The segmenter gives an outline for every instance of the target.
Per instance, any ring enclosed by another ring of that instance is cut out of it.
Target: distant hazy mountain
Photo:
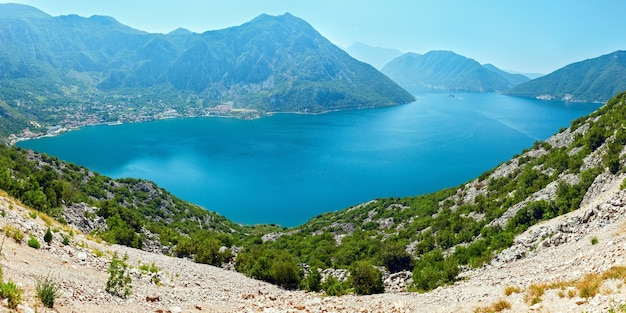
[[[521,75],[511,74],[503,71],[490,64],[484,66],[476,61],[449,51],[432,51],[422,55],[411,53],[407,53],[393,60],[383,67],[382,72],[408,90],[415,93],[436,91],[455,92],[485,92],[502,91],[530,79]]]
[[[395,49],[376,47],[370,46],[364,43],[359,42],[355,42],[347,48],[345,50],[353,57],[359,60],[370,64],[376,68],[381,69],[389,62],[402,54],[402,52]]]
[[[96,16],[85,18],[74,15],[52,17],[34,8],[25,5],[1,4],[0,11],[0,109],[4,99],[7,113],[13,108],[30,119],[62,118],[40,113],[53,103],[106,102],[120,97],[131,97],[134,101],[124,101],[124,105],[137,106],[158,102],[168,107],[176,105],[182,111],[187,107],[210,107],[223,103],[232,103],[233,107],[255,109],[261,112],[278,111],[321,112],[330,110],[385,106],[411,102],[415,98],[371,66],[356,60],[322,36],[306,22],[289,14],[278,16],[262,15],[243,25],[199,34],[180,28],[168,34],[151,34],[128,27],[110,17]]]
[[[513,74],[506,71],[502,70],[491,64],[483,64],[482,67],[504,77],[513,86],[526,82],[530,80],[530,78],[522,74]]]
[[[178,28],[173,31],[168,33],[168,35],[192,35],[193,33],[193,32],[185,28]]]
[[[617,51],[613,53],[571,64],[542,77],[533,80],[517,86],[505,92],[510,95],[546,99],[562,99],[572,101],[592,101],[605,102],[619,92],[626,90],[626,51]]]
[[[512,74],[520,74],[525,76],[531,79],[531,80],[534,79],[541,77],[546,75],[545,74],[539,73],[533,73],[521,72],[512,70],[504,69],[504,71],[505,71]]]

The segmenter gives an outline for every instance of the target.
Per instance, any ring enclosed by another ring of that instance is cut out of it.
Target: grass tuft
[[[55,299],[59,297],[62,294],[60,284],[56,280],[52,278],[49,275],[44,277],[39,277],[36,282],[36,287],[37,297],[41,300],[45,307],[50,308],[54,306]]]
[[[507,309],[511,309],[511,305],[507,300],[501,299],[487,306],[481,307],[474,309],[474,313],[487,313],[500,312]]]
[[[509,296],[514,293],[520,293],[521,291],[519,287],[510,285],[505,287],[504,294],[507,296]]]

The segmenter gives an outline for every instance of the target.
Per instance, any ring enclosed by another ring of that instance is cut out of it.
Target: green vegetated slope
[[[392,272],[404,270],[412,271],[414,284],[412,290],[425,291],[456,281],[461,266],[479,267],[490,262],[497,253],[511,245],[515,236],[537,222],[549,219],[577,209],[591,184],[599,173],[617,174],[624,171],[624,158],[620,156],[626,142],[626,93],[618,95],[590,116],[573,121],[570,128],[562,130],[557,136],[565,139],[537,143],[510,161],[466,184],[434,193],[415,197],[379,199],[337,212],[319,215],[303,225],[273,236],[264,242],[248,247],[237,256],[237,268],[249,276],[289,286],[285,281],[285,275],[276,268],[305,263],[314,268],[340,268],[356,270],[354,265],[360,262],[381,266]],[[357,288],[354,284],[332,281],[324,286],[329,293],[341,293],[351,288]],[[544,194],[543,200],[532,200],[540,193]],[[308,279],[301,282],[301,286],[308,288]]]
[[[544,76],[514,87],[507,91],[506,94],[533,98],[537,97],[589,102],[604,102],[617,93],[626,89],[626,51],[618,51],[595,58],[574,63],[566,66],[554,72]]]
[[[601,173],[623,173],[624,160],[619,156],[626,143],[626,95],[622,92],[589,117],[578,119],[560,133],[564,140],[540,142],[505,164],[464,185],[417,197],[378,199],[337,212],[323,214],[298,227],[287,229],[272,225],[244,226],[235,224],[216,214],[180,200],[151,182],[133,179],[111,179],[78,166],[14,147],[0,146],[0,188],[27,205],[67,223],[66,214],[78,206],[87,221],[104,223],[92,233],[110,242],[147,249],[157,248],[170,254],[216,265],[231,259],[236,251],[236,269],[248,275],[289,288],[323,289],[329,294],[381,292],[381,274],[373,265],[379,265],[392,272],[412,271],[414,284],[411,289],[423,291],[455,281],[462,266],[479,266],[491,260],[496,253],[511,245],[515,236],[537,222],[577,209],[593,180]],[[68,118],[67,106],[82,106],[106,108],[112,103],[133,108],[148,104],[167,108],[176,106],[149,101],[150,97],[162,96],[185,107],[229,99],[253,104],[255,108],[270,110],[293,108],[316,111],[340,108],[358,98],[359,105],[390,104],[413,99],[391,82],[371,87],[369,79],[380,80],[371,66],[355,61],[331,45],[304,22],[289,15],[275,17],[263,15],[246,24],[224,30],[199,34],[177,31],[167,35],[149,34],[129,28],[110,18],[67,16],[55,18],[35,9],[17,5],[0,5],[0,29],[9,31],[0,32],[0,112],[4,129],[35,125],[30,121],[51,122]],[[330,277],[323,282],[315,269],[348,269],[352,277],[346,282]],[[547,192],[543,200],[532,200],[537,192]],[[59,34],[88,38],[82,42]],[[200,68],[201,76],[190,73],[193,68]],[[556,187],[552,193],[546,191],[549,184]],[[29,53],[19,53],[26,46]]]
[[[76,119],[88,117],[103,122],[121,119],[130,111],[152,106],[156,112],[173,109],[182,115],[206,115],[206,109],[226,102],[237,108],[255,109],[260,112],[277,111],[319,112],[331,110],[395,105],[414,101],[414,97],[371,66],[356,60],[330,42],[303,20],[288,14],[277,16],[262,15],[243,25],[199,34],[186,31],[175,31],[169,34],[152,34],[133,29],[105,16],[82,17],[74,15],[52,17],[32,7],[12,4],[1,4],[0,13],[0,114],[14,122],[0,129],[5,137],[6,131],[17,132],[30,125],[25,122],[32,120],[45,125],[60,123],[70,114]]]
[[[374,293],[383,291],[380,271],[371,265],[378,265],[391,272],[412,271],[414,283],[410,290],[425,291],[455,281],[462,266],[477,267],[489,262],[498,252],[512,245],[514,236],[536,223],[577,209],[589,187],[599,173],[617,174],[624,171],[624,159],[620,155],[626,143],[626,93],[621,93],[588,117],[578,119],[557,135],[560,139],[537,143],[510,161],[466,184],[430,194],[412,197],[378,199],[340,211],[319,215],[303,225],[289,229],[271,225],[243,226],[235,224],[216,214],[180,200],[148,181],[132,179],[111,179],[75,165],[18,148],[0,145],[0,188],[29,206],[64,221],[67,213],[74,205],[84,206],[82,214],[87,221],[102,220],[104,226],[93,230],[93,234],[111,242],[146,249],[154,249],[181,257],[189,257],[198,262],[219,265],[235,258],[237,270],[250,276],[289,288],[323,289],[329,294],[339,295],[347,292]],[[333,276],[321,281],[321,274],[315,269],[347,269],[351,278],[342,282]],[[543,193],[542,200],[533,200],[538,193]]]
[[[413,92],[485,92],[504,91],[515,85],[531,79],[519,74],[511,74],[503,71],[490,64],[482,65],[476,61],[449,51],[431,51],[423,55],[412,53],[407,53],[396,58],[384,66],[381,71],[403,87]]]

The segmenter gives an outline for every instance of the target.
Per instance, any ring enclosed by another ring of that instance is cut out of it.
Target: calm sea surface
[[[347,111],[316,115],[278,114],[250,121],[222,118],[169,119],[146,123],[88,127],[56,137],[20,142],[19,146],[47,153],[115,178],[126,177],[144,178],[155,182],[179,197],[221,214],[234,221],[247,224],[272,223],[294,227],[323,212],[334,211],[379,197],[418,195],[467,182],[530,146],[537,140],[544,140],[574,119],[587,114],[598,108],[600,104],[566,103],[555,101],[541,101],[490,94],[456,94],[453,99],[446,94],[420,95],[415,103],[389,108]]]

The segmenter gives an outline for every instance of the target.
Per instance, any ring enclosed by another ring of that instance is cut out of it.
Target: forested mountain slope
[[[414,97],[371,66],[356,60],[326,39],[305,21],[287,13],[280,16],[262,15],[242,25],[200,34],[176,30],[168,34],[153,34],[130,28],[110,17],[94,16],[88,18],[72,15],[53,17],[32,7],[14,4],[0,4],[0,115],[4,117],[0,127],[0,136],[21,132],[26,126],[37,130],[37,125],[79,126],[84,124],[117,121],[136,121],[137,117],[156,118],[164,114],[171,116],[191,116],[229,113],[214,109],[219,104],[244,117],[254,117],[267,112],[322,112],[334,110],[397,105],[414,101]],[[235,109],[246,109],[243,114]]]
[[[626,51],[618,51],[595,58],[574,63],[566,66],[549,74],[511,88],[505,93],[510,95],[545,99],[556,99],[569,101],[592,102],[604,102],[617,93],[626,89]]]
[[[386,64],[381,71],[409,91],[417,93],[430,92],[489,92],[502,91],[530,79],[520,74],[511,74],[503,71],[490,64],[483,65],[472,59],[462,56],[450,51],[431,51],[423,55],[412,53],[403,54]]]

